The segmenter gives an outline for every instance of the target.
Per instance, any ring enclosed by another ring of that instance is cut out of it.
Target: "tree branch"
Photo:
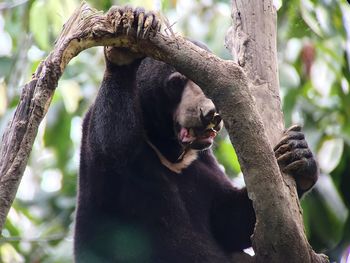
[[[116,29],[119,25],[109,16],[90,8],[87,4],[83,3],[75,12],[64,26],[63,30],[55,45],[54,49],[36,71],[32,79],[23,89],[21,99],[14,116],[3,136],[0,152],[0,229],[2,229],[8,212],[13,201],[24,170],[40,123],[47,111],[58,81],[69,61],[83,50],[93,46],[112,46],[125,47],[170,64],[176,67],[178,71],[184,74],[202,87],[203,91],[214,101],[225,121],[225,125],[238,155],[240,162],[258,217],[257,232],[266,234],[266,239],[273,238],[273,242],[279,242],[276,236],[280,235],[284,244],[288,240],[285,234],[286,227],[296,232],[297,239],[305,237],[300,232],[299,221],[295,222],[293,216],[299,212],[299,208],[294,206],[284,207],[285,204],[289,205],[288,196],[285,192],[285,187],[276,161],[251,91],[251,84],[242,67],[231,61],[225,61],[191,43],[191,42],[179,36],[165,36],[158,32],[148,39],[137,40],[134,35],[126,35],[121,33]],[[302,249],[312,251],[305,242],[292,238],[289,249]],[[263,262],[266,258],[256,245],[257,251],[257,260]],[[262,246],[270,252],[273,247],[279,248],[278,244]],[[276,237],[268,234],[273,227]],[[287,253],[283,249],[275,254]],[[257,241],[267,244],[260,237]],[[299,262],[310,262],[303,260]]]

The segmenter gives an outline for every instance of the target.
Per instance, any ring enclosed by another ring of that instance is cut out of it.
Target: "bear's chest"
[[[183,174],[176,174],[172,172],[165,167],[138,167],[130,170],[131,174],[126,175],[120,195],[119,204],[120,204],[122,221],[126,224],[142,229],[148,239],[153,251],[158,251],[151,262],[186,262],[226,262],[226,256],[220,248],[213,237],[210,218],[211,208],[214,201],[215,193],[220,186],[208,171],[200,165],[195,165],[190,167]]]
[[[168,221],[169,225],[173,221],[187,222],[191,224],[195,222],[208,224],[210,210],[213,202],[215,180],[210,181],[208,172],[198,165],[194,165],[186,169],[185,173],[177,174],[162,166],[148,165],[150,166],[135,166],[126,173],[122,181],[122,186],[118,198],[124,215],[127,214],[131,217],[143,216],[143,220],[147,219],[151,221]]]

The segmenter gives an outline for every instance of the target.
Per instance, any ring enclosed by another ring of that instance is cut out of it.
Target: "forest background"
[[[325,253],[338,262],[350,262],[350,105],[350,5],[344,0],[275,0],[274,4],[278,10],[278,52],[281,93],[286,126],[297,123],[303,125],[307,140],[319,163],[321,175],[315,189],[302,200],[305,228],[311,244],[316,251]],[[60,81],[49,111],[41,125],[15,201],[9,215],[0,240],[0,262],[8,263],[27,262],[72,262],[73,230],[82,118],[95,96],[103,76],[104,64],[102,48],[98,47],[83,52],[70,63]],[[65,21],[81,3],[77,0],[5,0],[0,3],[0,134],[1,136],[16,107],[23,85],[28,81],[38,65],[49,53]],[[111,5],[123,5],[142,6],[149,10],[156,10],[168,19],[174,32],[206,43],[214,53],[225,59],[232,58],[224,46],[225,34],[231,23],[229,0],[133,0],[127,1],[89,0],[89,4],[99,10],[108,10]],[[237,185],[244,185],[237,158],[226,134],[222,132],[215,144],[214,153]]]

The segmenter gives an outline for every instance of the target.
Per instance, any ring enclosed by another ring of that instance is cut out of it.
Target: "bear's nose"
[[[215,108],[211,108],[206,111],[202,108],[200,108],[200,115],[201,121],[203,125],[203,126],[207,127],[209,124],[213,124],[215,126],[219,124],[221,120],[221,118],[219,114],[217,113]]]

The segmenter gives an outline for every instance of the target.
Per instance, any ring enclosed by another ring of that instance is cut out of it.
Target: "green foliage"
[[[312,244],[318,250],[337,248],[337,243],[344,247],[349,244],[349,231],[345,232],[345,225],[349,223],[349,189],[343,186],[349,175],[350,163],[346,156],[349,154],[349,102],[350,97],[349,88],[349,79],[350,50],[345,47],[349,45],[350,31],[350,6],[344,1],[311,1],[307,0],[299,1],[287,1],[279,12],[279,50],[284,50],[280,55],[281,59],[280,72],[281,85],[284,101],[283,108],[287,125],[295,122],[302,123],[309,143],[317,155],[321,174],[320,181],[315,189],[303,202],[306,229]],[[332,249],[329,254],[335,260],[339,260],[340,249],[334,254]]]
[[[231,144],[230,140],[229,139],[227,135],[225,138],[220,137],[216,140],[216,144],[214,150],[215,155],[217,158],[220,164],[221,164],[225,167],[226,173],[232,177],[233,177],[237,176],[240,172],[240,165],[235,151]]]
[[[319,182],[315,188],[302,202],[306,230],[312,246],[318,251],[325,250],[336,261],[350,243],[350,175],[350,58],[350,8],[345,0],[291,0],[280,2],[281,6],[278,12],[278,39],[280,79],[286,126],[296,123],[302,124],[310,145],[318,157],[321,173]],[[72,262],[72,237],[82,116],[94,98],[103,75],[104,65],[101,48],[93,48],[83,52],[71,62],[60,82],[48,113],[39,130],[27,168],[0,240],[0,262]],[[18,102],[22,86],[29,80],[33,71],[50,50],[64,22],[79,4],[79,0],[29,0],[13,6],[13,1],[5,0],[0,5],[0,59],[0,134],[2,134]],[[90,5],[106,11],[113,4],[130,4],[156,10],[168,17],[174,31],[206,43],[217,54],[226,59],[231,57],[223,46],[224,36],[231,22],[229,0],[135,0],[131,1],[89,0]],[[227,138],[223,134],[216,142],[215,153],[229,175],[237,181],[240,169],[237,157]]]

